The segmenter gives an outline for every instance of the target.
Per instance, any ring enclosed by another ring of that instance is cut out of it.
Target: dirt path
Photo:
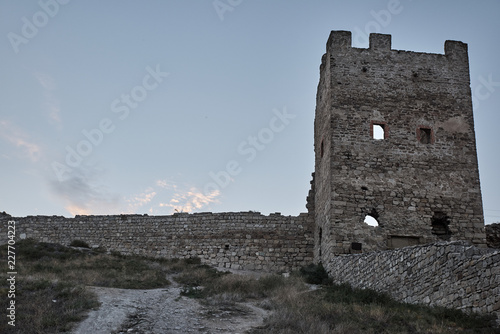
[[[90,312],[87,319],[80,323],[72,333],[77,334],[144,333],[204,333],[208,334],[215,333],[243,333],[249,329],[261,325],[268,312],[250,303],[239,303],[232,307],[220,308],[215,308],[202,305],[196,300],[180,296],[181,287],[173,283],[169,288],[145,290],[135,290],[95,287],[90,287],[98,296],[102,306],[97,310]]]

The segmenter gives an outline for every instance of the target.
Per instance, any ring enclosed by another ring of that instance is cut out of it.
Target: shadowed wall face
[[[469,312],[493,314],[497,317],[497,322],[500,326],[500,296],[499,292],[500,264],[500,251],[490,249],[474,247],[463,241],[454,241],[409,247],[383,252],[377,252],[355,255],[341,255],[333,257],[324,265],[332,279],[338,283],[348,283],[355,287],[364,288],[370,288],[387,293],[396,299],[408,303],[420,303],[428,305],[454,308]]]
[[[333,31],[330,35],[320,69],[320,82],[318,86],[315,125],[315,183],[316,259],[327,258],[334,254],[353,253],[361,245],[363,251],[386,249],[442,240],[467,240],[477,245],[485,245],[484,223],[477,160],[469,74],[467,44],[455,41],[445,41],[445,54],[432,54],[395,50],[391,50],[391,35],[371,34],[369,49],[351,48],[351,32]],[[378,227],[369,226],[363,222],[367,215],[377,219]],[[318,239],[319,230],[323,238]]]

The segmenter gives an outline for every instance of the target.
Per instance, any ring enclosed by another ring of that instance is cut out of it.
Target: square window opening
[[[429,128],[420,127],[418,133],[418,139],[420,143],[425,144],[431,144],[433,141],[433,135],[432,130],[433,129]]]
[[[386,138],[387,138],[386,129],[386,125],[382,123],[372,123],[371,133],[372,137],[372,139],[378,140],[382,140]]]

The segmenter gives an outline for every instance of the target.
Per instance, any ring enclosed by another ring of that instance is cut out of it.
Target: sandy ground
[[[254,327],[261,326],[268,312],[250,303],[239,303],[230,307],[213,307],[200,304],[197,300],[186,297],[180,295],[181,287],[175,283],[165,289],[136,290],[95,287],[88,287],[98,295],[101,305],[99,309],[89,312],[88,318],[79,324],[72,333],[77,334],[160,333],[165,334],[174,333],[242,333]]]

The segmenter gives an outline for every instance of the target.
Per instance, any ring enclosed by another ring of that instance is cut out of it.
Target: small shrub
[[[285,285],[286,280],[283,276],[279,275],[267,275],[262,277],[257,281],[259,288],[259,290],[263,292],[264,293],[268,293],[274,291],[279,288]]]
[[[43,258],[52,258],[57,259],[63,261],[73,258],[86,255],[77,250],[69,248],[59,244],[52,243],[38,242],[30,238],[22,240],[18,241],[16,245],[16,256],[24,260],[33,261],[42,259]]]
[[[205,286],[209,285],[217,278],[226,274],[221,272],[209,266],[205,265],[199,265],[197,266],[188,266],[177,276],[175,278],[176,281],[181,284],[194,287],[203,285]]]
[[[85,241],[79,240],[73,240],[70,244],[71,247],[75,247],[86,248],[90,249],[90,246]]]
[[[369,289],[364,289],[352,288],[349,284],[343,283],[345,284],[336,284],[329,286],[324,289],[325,293],[325,300],[330,302],[337,303],[353,304],[355,303],[364,305],[371,304],[390,306],[396,303],[389,295],[382,293]]]
[[[180,293],[182,296],[186,296],[186,297],[198,299],[203,297],[203,289],[199,287],[187,286],[182,288]]]
[[[188,258],[184,259],[184,262],[187,264],[197,265],[201,264],[201,259],[198,257],[190,257],[192,258]]]
[[[307,283],[311,284],[315,284],[317,285],[322,284],[326,285],[331,283],[331,281],[328,276],[328,275],[321,262],[318,264],[311,264],[300,269],[300,273],[304,278]]]
[[[206,288],[206,294],[210,296],[218,295],[226,293],[227,294],[237,295],[240,296],[240,302],[244,299],[254,297],[261,293],[257,287],[256,281],[250,278],[237,275],[229,274],[213,280],[204,285]]]
[[[124,257],[120,252],[115,250],[111,250],[110,253],[110,255],[114,256],[112,257],[117,257],[121,258]]]

